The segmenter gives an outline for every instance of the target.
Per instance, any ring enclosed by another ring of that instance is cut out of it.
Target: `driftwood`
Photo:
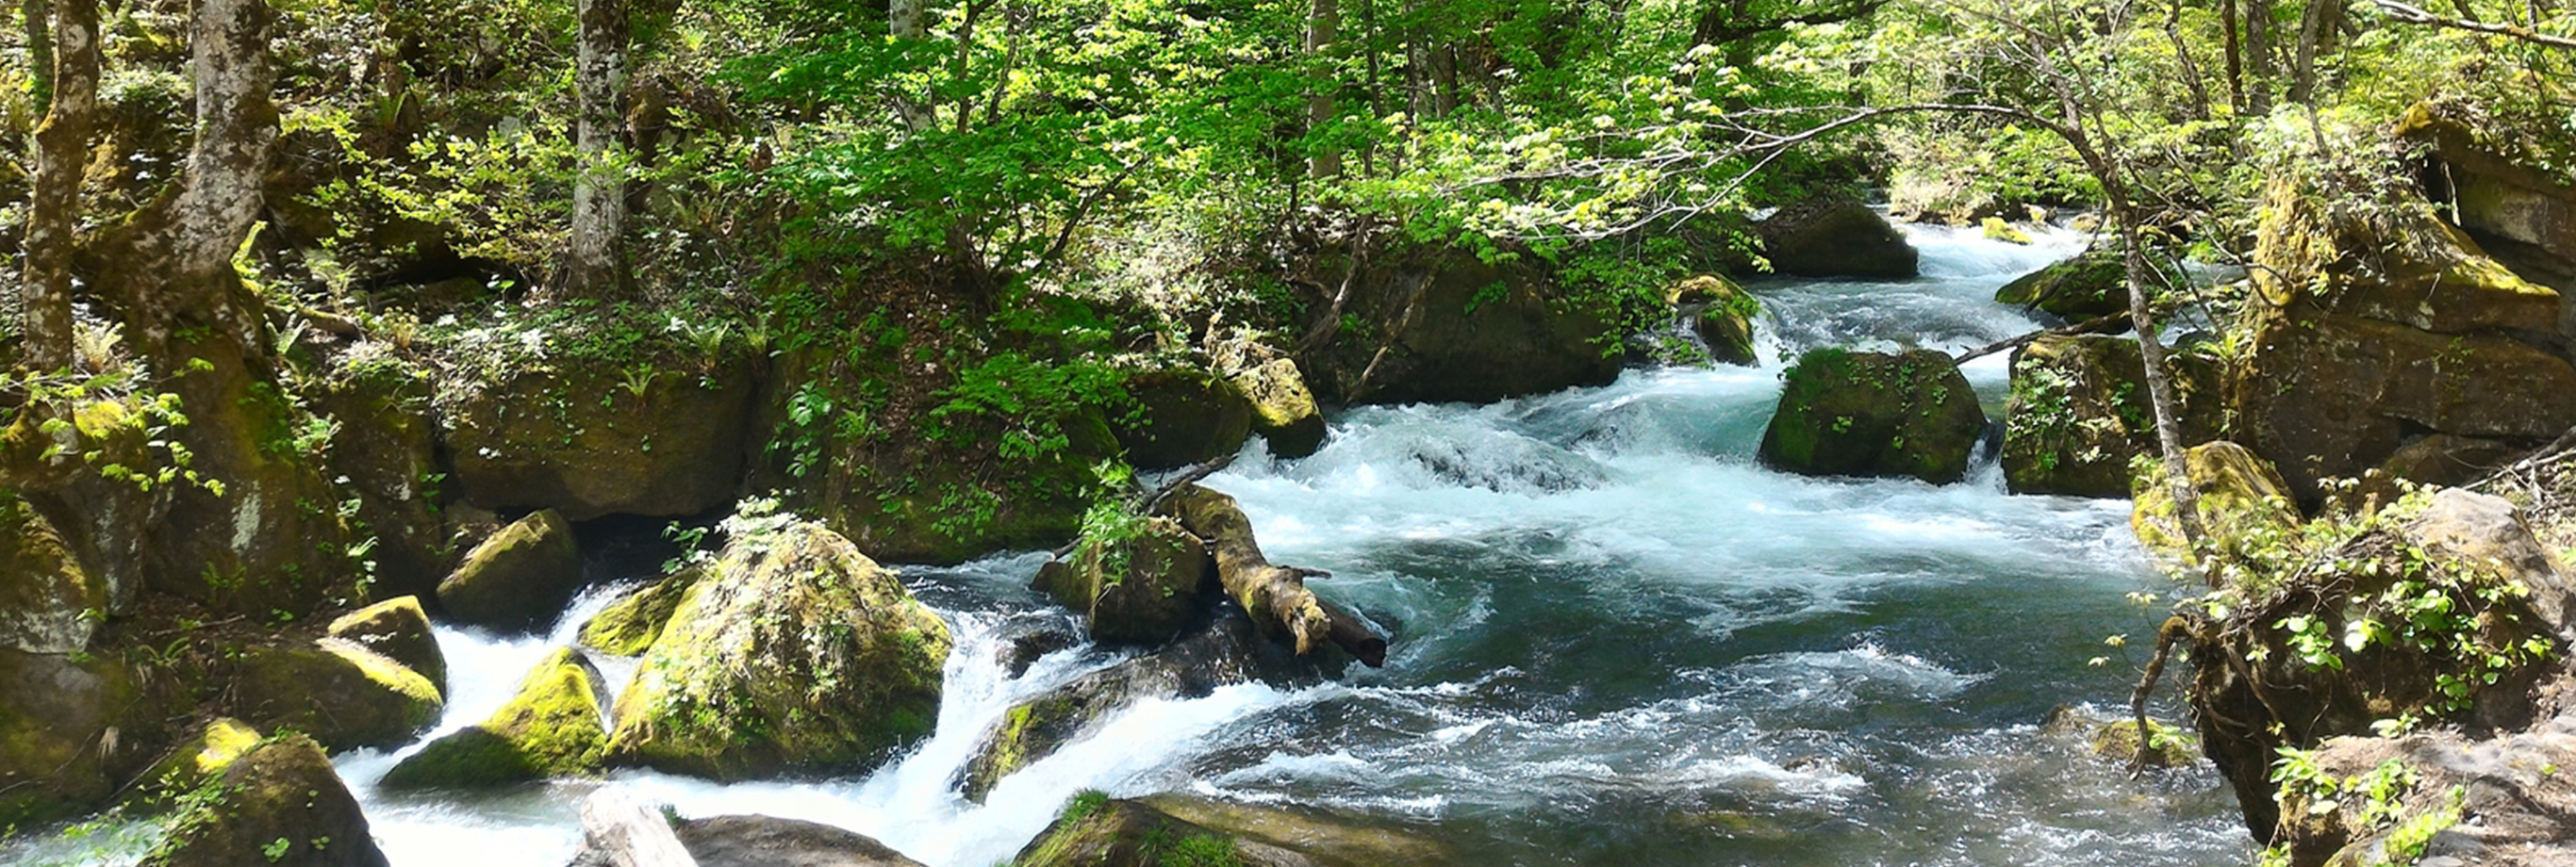
[[[608,787],[597,790],[584,801],[580,811],[586,839],[585,849],[576,864],[586,867],[698,867],[694,857],[688,852],[663,816],[620,788]]]
[[[1960,364],[1991,354],[2020,347],[2045,336],[2059,336],[2098,333],[2115,333],[2130,317],[2130,313],[2122,312],[2067,325],[2030,332],[1970,350],[1954,358],[1954,362]]]
[[[1271,564],[1256,543],[1249,520],[1231,496],[1193,484],[1177,489],[1166,501],[1169,510],[1187,530],[1205,540],[1216,562],[1218,576],[1229,597],[1239,604],[1270,637],[1288,643],[1298,655],[1306,655],[1329,641],[1371,667],[1383,667],[1387,644],[1362,618],[1344,608],[1321,600],[1304,585],[1304,578],[1315,571]]]

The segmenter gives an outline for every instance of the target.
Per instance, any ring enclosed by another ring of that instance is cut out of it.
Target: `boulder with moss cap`
[[[343,639],[327,638],[312,643],[253,647],[242,652],[232,683],[236,715],[266,730],[301,730],[332,751],[369,747],[390,748],[403,745],[436,723],[444,704],[438,690],[425,676],[360,644]]]
[[[445,695],[446,691],[446,664],[428,618],[417,597],[405,596],[374,604],[337,618],[328,627],[329,636],[354,642],[408,667],[426,678]]]
[[[910,596],[898,576],[859,553],[848,540],[816,524],[792,520],[728,522],[732,538],[704,578],[691,586],[616,703],[612,762],[735,781],[787,772],[863,772],[931,732],[940,702],[942,669],[952,643],[946,624]]]
[[[1048,562],[1041,569],[1032,587],[1054,596],[1067,607],[1082,613],[1094,639],[1106,643],[1158,644],[1175,638],[1198,614],[1201,587],[1212,578],[1206,544],[1168,517],[1137,518],[1121,532],[1087,534],[1066,560]]]
[[[1667,301],[1687,318],[1694,332],[1706,346],[1712,359],[1725,364],[1750,365],[1758,361],[1753,321],[1760,311],[1759,303],[1739,286],[1717,275],[1698,275],[1683,281],[1667,290]]]
[[[529,630],[543,628],[578,594],[583,584],[582,560],[569,522],[558,512],[544,509],[512,523],[476,547],[438,589],[438,601],[450,616],[472,625],[502,630]]]
[[[704,569],[692,566],[630,593],[602,609],[581,627],[579,637],[582,645],[616,656],[641,656],[657,639],[687,591],[704,575]]]
[[[1911,477],[1939,485],[1963,479],[1971,454],[1987,425],[1976,394],[1949,355],[1927,349],[1896,354],[1860,353],[1831,348],[1809,351],[1786,374],[1782,397],[1760,445],[1760,458],[1776,468],[1808,475]]]
[[[2302,518],[2277,470],[2236,442],[2218,441],[2192,447],[2186,454],[2186,464],[2197,496],[2200,521],[2211,542],[2223,549],[2241,546],[2295,528]],[[2132,530],[2143,545],[2163,556],[2188,563],[2192,555],[2176,519],[2176,507],[2168,475],[2161,461],[2146,462],[2132,480]]]
[[[208,722],[138,778],[130,804],[147,808],[164,806],[173,798],[221,776],[237,759],[265,741],[260,733],[246,723],[227,717],[219,717]]]
[[[274,739],[251,748],[230,764],[204,798],[189,798],[186,807],[174,816],[168,836],[143,859],[142,867],[240,867],[244,865],[283,865],[287,867],[383,867],[388,861],[374,841],[365,816],[317,743],[298,733]]]
[[[392,768],[384,777],[381,785],[395,789],[446,788],[483,788],[561,777],[589,775],[599,770],[606,746],[604,689],[598,672],[578,650],[561,647],[543,661],[523,680],[515,697],[490,717],[477,724],[440,737]]]
[[[1266,439],[1271,454],[1283,458],[1301,458],[1312,454],[1319,449],[1327,433],[1327,425],[1294,360],[1279,358],[1238,372],[1231,377],[1235,386],[1252,404],[1252,429]]]

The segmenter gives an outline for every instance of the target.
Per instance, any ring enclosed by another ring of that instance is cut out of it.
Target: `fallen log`
[[[1315,596],[1304,584],[1304,577],[1314,571],[1271,564],[1259,548],[1248,520],[1233,497],[1192,483],[1174,490],[1165,502],[1170,514],[1188,530],[1206,542],[1216,562],[1218,578],[1230,598],[1240,605],[1270,638],[1289,644],[1298,655],[1304,655],[1329,642],[1372,667],[1383,667],[1387,642],[1361,617]]]

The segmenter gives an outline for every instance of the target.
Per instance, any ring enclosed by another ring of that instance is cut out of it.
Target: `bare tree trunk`
[[[31,83],[30,92],[33,111],[40,116],[49,111],[53,87],[54,45],[50,32],[49,21],[52,14],[48,0],[21,0],[24,32],[28,48]]]
[[[2256,116],[2268,115],[2272,107],[2270,90],[2275,74],[2272,27],[2272,0],[2240,0],[2244,9],[2246,28],[2243,50],[2245,54],[2247,79],[2246,90],[2246,111]]]
[[[2139,342],[2160,454],[2174,500],[2177,524],[2188,544],[2197,552],[2206,537],[2198,506],[2197,488],[2189,472],[2187,454],[2179,420],[2178,399],[2167,354],[2156,326],[2153,309],[2153,271],[2147,260],[2136,207],[2114,175],[2106,178],[2106,196],[2110,201],[2116,231],[2121,240],[2125,281],[2129,288],[2130,317]],[[2116,166],[2104,165],[2097,172],[2117,172]]]
[[[2232,110],[2242,115],[2246,108],[2240,33],[2240,17],[2237,0],[2222,0],[2223,37],[2225,54],[2225,68]]]
[[[923,18],[922,0],[890,0],[888,7],[889,35],[899,40],[921,40],[928,36]],[[932,110],[915,97],[925,95],[903,95],[896,98],[896,109],[910,130],[919,132],[930,128],[935,121]]]
[[[599,298],[620,295],[625,273],[621,242],[626,221],[624,167],[619,105],[627,80],[628,18],[625,0],[579,0],[579,44],[575,74],[577,100],[576,149],[580,165],[573,192],[568,270],[569,289],[575,296]]]
[[[2288,96],[2293,103],[2313,107],[2316,78],[2315,62],[2320,49],[2320,40],[2332,34],[2326,29],[2327,10],[2338,5],[2334,0],[2311,0],[2303,14],[2301,27],[2293,57],[2292,81]]]
[[[50,81],[52,100],[34,137],[30,206],[24,230],[21,299],[23,354],[28,367],[51,372],[71,365],[73,349],[71,262],[75,246],[85,165],[93,131],[101,62],[96,0],[63,0],[59,24],[51,29],[60,46],[46,46],[45,55],[60,59],[57,65],[30,70],[38,82]],[[29,30],[42,29],[40,4],[29,3]]]
[[[1331,124],[1337,112],[1335,96],[1339,83],[1334,71],[1333,49],[1339,38],[1339,0],[1312,0],[1312,4],[1305,47],[1310,62],[1321,74],[1308,98],[1308,133],[1312,135],[1324,132]],[[1320,179],[1336,177],[1342,173],[1340,152],[1326,146],[1318,146],[1309,156],[1308,174],[1311,178]]]

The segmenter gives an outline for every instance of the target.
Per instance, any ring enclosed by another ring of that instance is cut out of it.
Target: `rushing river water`
[[[828,822],[860,831],[935,867],[985,867],[1010,858],[1081,788],[1132,796],[1179,789],[1240,800],[1318,805],[1400,824],[1446,845],[1461,865],[2206,865],[2246,863],[2251,849],[2221,782],[2204,767],[2132,779],[2036,726],[2057,703],[2120,704],[2133,669],[2087,666],[2106,636],[2152,625],[2124,594],[2164,588],[2128,538],[2125,502],[2007,496],[1990,459],[1964,484],[1811,479],[1765,470],[1752,457],[1778,392],[1781,356],[1814,345],[1969,347],[2031,329],[2029,319],[1988,299],[2001,282],[2074,251],[2081,239],[2057,232],[2024,249],[1949,230],[1910,229],[1928,277],[1900,283],[1778,281],[1753,287],[1766,303],[1764,364],[1751,368],[1631,370],[1615,384],[1487,406],[1370,407],[1338,415],[1327,447],[1304,461],[1272,461],[1259,446],[1207,484],[1238,496],[1273,560],[1332,571],[1319,590],[1400,627],[1387,667],[1309,688],[1229,687],[1201,700],[1151,701],[1121,711],[1102,737],[1075,743],[1002,782],[983,807],[961,801],[948,786],[982,731],[1012,704],[1119,658],[1089,646],[1051,654],[1015,679],[1001,665],[1011,627],[1070,618],[1024,588],[1043,554],[906,573],[915,592],[950,621],[958,638],[935,737],[904,758],[863,779],[723,785],[653,773],[621,772],[610,779],[693,815],[762,813]],[[396,866],[559,867],[578,847],[576,805],[594,783],[561,783],[476,798],[382,794],[373,784],[399,755],[361,751],[338,761]],[[454,690],[441,732],[478,721],[506,701],[521,675],[607,597],[587,597],[551,636],[510,639],[441,628]],[[2005,388],[2004,358],[1993,355],[1967,371],[1992,408]],[[612,682],[632,669],[607,660]]]

